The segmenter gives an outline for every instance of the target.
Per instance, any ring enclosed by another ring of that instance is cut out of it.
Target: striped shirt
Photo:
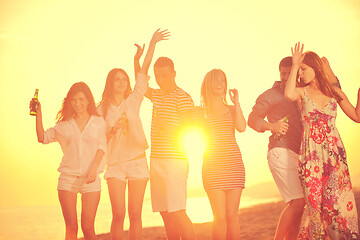
[[[150,158],[161,159],[187,159],[187,154],[185,150],[184,142],[181,137],[181,133],[184,128],[184,115],[192,111],[194,106],[191,96],[182,89],[178,87],[175,90],[167,94],[163,94],[159,88],[152,91],[151,99],[153,106],[151,129],[151,153]]]

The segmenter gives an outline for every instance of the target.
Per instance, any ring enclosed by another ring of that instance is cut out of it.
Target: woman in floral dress
[[[285,97],[293,101],[297,100],[301,107],[302,119],[304,128],[299,165],[299,172],[300,178],[307,202],[308,214],[300,239],[359,239],[357,212],[349,174],[345,149],[335,124],[338,104],[349,118],[356,122],[360,122],[360,88],[356,108],[351,104],[342,90],[331,84],[327,73],[319,56],[313,52],[303,52],[303,46],[298,43],[292,51],[293,65],[285,90]],[[300,87],[296,87],[297,73],[300,78]]]

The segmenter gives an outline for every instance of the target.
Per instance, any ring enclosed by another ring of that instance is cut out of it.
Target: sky
[[[113,68],[123,68],[129,75],[134,85],[133,57],[136,51],[135,43],[147,45],[156,28],[169,29],[171,36],[169,40],[160,42],[156,48],[154,57],[167,56],[174,60],[177,84],[191,95],[196,105],[200,104],[200,88],[203,77],[213,68],[220,68],[226,73],[229,88],[238,88],[240,103],[246,119],[257,97],[279,79],[278,64],[282,58],[291,54],[291,48],[298,40],[305,44],[305,50],[310,50],[327,57],[333,70],[340,80],[343,89],[352,103],[356,104],[357,90],[360,86],[360,69],[358,65],[360,53],[360,2],[356,0],[298,1],[287,0],[261,1],[224,0],[220,1],[172,1],[168,0],[140,1],[125,0],[119,1],[69,1],[14,0],[0,2],[0,188],[2,192],[0,199],[0,207],[57,204],[57,171],[62,155],[60,147],[57,143],[46,145],[37,143],[34,117],[30,116],[28,106],[36,88],[40,88],[39,97],[42,104],[44,128],[49,128],[55,124],[55,117],[68,90],[73,83],[83,81],[89,85],[97,102],[100,101],[107,73]],[[258,133],[248,127],[245,132],[236,134],[246,168],[246,186],[272,181],[266,158],[269,133]],[[358,146],[360,127],[339,110],[337,124],[347,151],[351,176],[355,179],[360,177],[360,150]],[[196,143],[190,151],[190,172],[188,184],[189,189],[201,188],[201,148]],[[140,112],[144,127],[149,140],[151,112],[152,106],[149,100],[145,99]],[[151,87],[156,87],[152,66],[149,72]]]

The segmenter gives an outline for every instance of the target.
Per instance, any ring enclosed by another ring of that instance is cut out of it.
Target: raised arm
[[[321,60],[322,60],[323,66],[325,70],[328,75],[330,82],[335,86],[341,89],[341,87],[340,83],[338,79],[334,73],[331,67],[330,66],[328,59],[326,57],[322,57]]]
[[[234,114],[235,118],[234,121],[235,129],[240,132],[244,132],[246,128],[246,121],[243,114],[242,110],[239,103],[238,94],[238,90],[236,89],[229,89],[229,92],[230,98],[234,105]]]
[[[42,115],[41,106],[40,102],[37,103],[37,107],[36,124],[36,130],[38,142],[43,143],[44,139],[44,130],[42,120]]]
[[[149,47],[147,52],[142,66],[140,70],[138,71],[141,73],[147,75],[150,64],[152,60],[155,49],[156,44],[160,41],[163,40],[168,40],[168,38],[170,35],[170,34],[167,29],[160,31],[160,29],[157,29],[153,35],[149,45]],[[146,97],[149,99],[151,99],[151,97],[153,89],[149,87],[145,94],[145,98]]]
[[[157,29],[153,35],[149,45],[148,51],[147,52],[142,66],[139,72],[144,74],[147,75],[148,70],[153,57],[154,51],[155,51],[155,47],[158,42],[162,40],[168,40],[168,38],[170,35],[170,34],[167,29],[160,31],[160,29]]]
[[[344,92],[340,89],[336,87],[335,88],[335,89],[340,95],[342,99],[342,100],[339,104],[339,105],[343,111],[349,118],[355,122],[360,123],[360,87],[358,90],[357,102],[356,107],[353,106],[349,100]]]
[[[137,77],[137,75],[140,70],[140,58],[142,55],[145,47],[145,43],[141,49],[140,45],[136,44],[133,44],[137,47],[137,51],[134,57],[134,64],[135,80]]]
[[[285,98],[286,98],[291,101],[299,100],[301,97],[303,93],[303,89],[301,88],[297,88],[296,86],[296,82],[297,74],[301,64],[304,57],[303,52],[304,45],[302,43],[301,47],[299,41],[296,45],[295,43],[295,49],[291,48],[292,56],[292,64],[291,71],[288,78],[285,89],[284,94]]]

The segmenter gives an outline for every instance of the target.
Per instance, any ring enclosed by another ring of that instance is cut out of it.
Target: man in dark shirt
[[[291,57],[287,57],[281,60],[279,67],[281,81],[275,82],[272,88],[267,90],[257,98],[256,103],[248,119],[248,125],[258,132],[272,131],[272,135],[269,137],[268,154],[268,163],[276,184],[286,204],[286,206],[281,215],[279,220],[274,239],[296,239],[300,229],[302,215],[304,210],[305,202],[297,170],[300,146],[301,142],[302,126],[300,118],[300,113],[296,102],[290,102],[285,99],[284,94],[285,85],[291,69],[292,61]],[[267,117],[267,121],[263,118]]]

